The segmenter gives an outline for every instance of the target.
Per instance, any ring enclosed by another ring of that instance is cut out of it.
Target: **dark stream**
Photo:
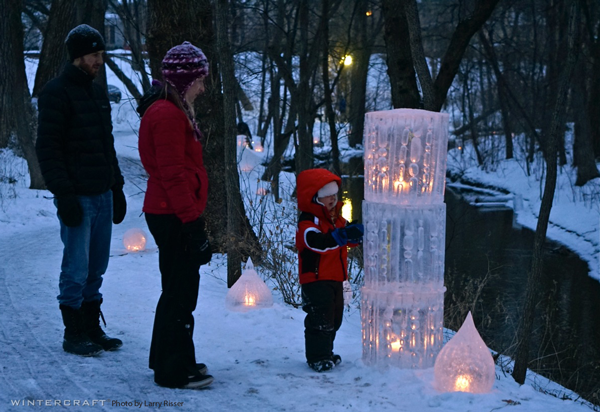
[[[445,280],[447,290],[445,298],[445,326],[456,331],[462,322],[465,307],[472,311],[477,328],[489,347],[503,355],[514,356],[515,338],[525,295],[528,275],[531,265],[534,231],[513,224],[514,211],[507,207],[472,207],[465,198],[472,200],[476,193],[460,192],[450,186],[446,190],[447,218]],[[576,392],[589,401],[600,406],[600,282],[588,276],[588,265],[570,250],[554,242],[546,241],[544,257],[544,279],[530,346],[531,369]],[[477,289],[481,286],[480,294],[476,300]]]
[[[514,225],[513,210],[508,207],[476,207],[469,203],[479,194],[465,189],[458,190],[449,186],[446,190],[445,200],[447,207],[445,282],[447,289],[445,297],[445,327],[456,330],[461,326],[467,311],[471,311],[478,330],[488,347],[508,357],[514,356],[516,333],[526,291],[527,279],[531,264],[534,231]],[[536,315],[535,329],[531,337],[530,369],[574,391],[590,402],[600,406],[600,282],[588,276],[588,265],[570,250],[554,242],[547,241],[545,246],[544,267],[544,281]],[[362,199],[362,179],[346,179],[344,185],[352,199]],[[354,219],[361,215],[359,202],[353,202]]]

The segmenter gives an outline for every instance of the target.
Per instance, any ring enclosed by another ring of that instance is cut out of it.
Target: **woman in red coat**
[[[166,387],[196,389],[209,385],[214,379],[207,373],[206,365],[196,363],[193,339],[194,319],[193,315],[197,302],[199,283],[199,268],[210,261],[211,254],[202,216],[207,203],[208,179],[203,163],[201,135],[195,121],[193,102],[204,90],[204,79],[208,74],[208,63],[202,51],[188,42],[184,43],[168,51],[162,62],[162,73],[165,81],[151,105],[144,110],[139,133],[139,150],[142,163],[149,177],[143,207],[147,223],[159,249],[159,266],[161,274],[162,293],[156,309],[150,352],[149,367],[154,370],[155,383]]]
[[[342,203],[337,196],[342,180],[334,174],[324,169],[309,169],[300,173],[297,178],[297,192],[298,206],[301,212],[296,238],[299,260],[299,274],[302,293],[303,309],[307,314],[305,320],[305,352],[308,365],[317,372],[323,372],[331,369],[341,362],[341,357],[333,353],[333,345],[336,334],[342,323],[344,301],[343,296],[343,282],[348,279],[347,272],[347,246],[354,247],[361,243],[364,230],[361,224],[346,225],[346,221],[340,214]]]

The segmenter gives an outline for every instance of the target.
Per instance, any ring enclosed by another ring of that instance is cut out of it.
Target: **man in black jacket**
[[[100,33],[88,25],[82,24],[71,30],[65,41],[71,63],[66,66],[61,75],[46,84],[38,99],[39,119],[36,149],[42,173],[49,191],[53,193],[60,225],[61,237],[64,247],[59,284],[58,300],[65,327],[63,350],[83,356],[93,356],[104,350],[115,350],[122,346],[121,340],[107,336],[99,325],[102,277],[108,266],[112,228],[112,223],[119,224],[126,214],[126,201],[122,190],[124,182],[117,160],[112,129],[110,104],[106,92],[93,81],[103,63],[104,41]]]

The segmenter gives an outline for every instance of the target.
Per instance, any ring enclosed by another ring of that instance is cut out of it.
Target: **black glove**
[[[356,243],[361,241],[364,233],[364,226],[361,224],[351,224],[345,227],[345,228],[348,239],[351,242]]]
[[[58,214],[60,218],[65,225],[69,227],[75,227],[80,225],[82,221],[83,217],[83,211],[79,202],[76,196],[72,194],[69,195],[59,196],[56,197],[56,203]]]
[[[184,247],[189,254],[191,259],[195,264],[202,265],[209,263],[212,257],[212,252],[208,237],[205,230],[205,223],[203,218],[198,218],[197,220],[182,224],[182,232]]]
[[[122,188],[113,189],[113,223],[118,224],[123,221],[126,214],[127,206],[126,199],[124,194]]]

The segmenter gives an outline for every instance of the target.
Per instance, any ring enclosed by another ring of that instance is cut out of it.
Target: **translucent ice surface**
[[[143,230],[139,228],[131,228],[124,233],[123,240],[123,244],[128,251],[138,252],[139,251],[144,251],[146,246],[147,236]]]
[[[458,391],[476,393],[486,393],[492,389],[495,378],[495,365],[491,354],[474,325],[471,313],[469,312],[462,326],[450,341],[443,347],[438,356],[434,368],[435,389],[445,392]]]
[[[361,316],[363,335],[363,361],[368,364],[382,366],[392,365],[403,368],[431,368],[442,345],[443,321],[446,208],[443,199],[445,184],[448,130],[448,115],[424,110],[397,109],[388,111],[367,113],[365,120],[365,199],[363,203],[363,222],[365,229],[363,244],[365,273],[361,299]]]
[[[270,290],[254,269],[251,259],[248,259],[245,268],[242,272],[241,276],[229,290],[226,296],[226,305],[229,310],[242,312],[273,306],[273,301],[272,294]]]
[[[448,132],[448,114],[414,109],[395,109],[395,110],[372,112],[365,115],[364,153],[365,175],[365,200],[396,204],[427,204],[443,202],[446,168]]]
[[[379,287],[389,291],[421,289],[438,290],[443,284],[445,248],[445,226],[446,208],[445,204],[401,207],[385,204],[363,201],[363,219],[365,223],[365,234],[363,242],[365,277],[365,286],[373,288]]]
[[[390,292],[383,290],[375,290],[364,287],[362,291],[361,299],[361,311],[363,338],[363,360],[366,364],[384,367],[388,365],[404,368],[422,369],[432,367],[443,343],[443,307],[444,287],[432,291],[396,292]]]

